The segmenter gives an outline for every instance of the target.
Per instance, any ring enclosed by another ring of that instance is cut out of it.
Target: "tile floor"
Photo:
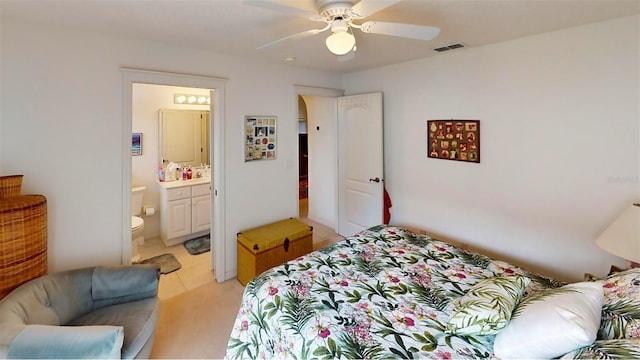
[[[147,259],[165,253],[172,253],[182,265],[180,269],[171,273],[162,275],[159,285],[159,296],[161,300],[167,299],[211,282],[215,282],[215,278],[211,266],[211,252],[207,252],[199,255],[190,255],[186,250],[182,244],[166,247],[160,238],[145,239],[145,243],[139,246],[139,250],[141,259]]]
[[[182,244],[166,247],[160,238],[145,239],[145,243],[139,246],[139,250],[142,260],[165,253],[170,253],[174,255],[182,265],[181,269],[168,274],[162,275],[159,287],[159,296],[161,300],[167,299],[215,281],[215,277],[211,265],[211,252],[195,255],[190,255],[186,250]],[[306,200],[300,201],[300,220],[312,226],[313,226],[313,246],[314,250],[326,246],[339,240],[344,238],[337,234],[332,229],[310,220],[306,218],[307,213],[306,208]]]

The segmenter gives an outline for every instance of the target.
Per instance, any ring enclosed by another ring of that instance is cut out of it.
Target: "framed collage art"
[[[427,156],[431,158],[480,163],[480,120],[452,120],[427,120],[428,145],[427,150]]]
[[[245,116],[245,162],[254,160],[275,159],[277,152],[277,117],[273,116]]]

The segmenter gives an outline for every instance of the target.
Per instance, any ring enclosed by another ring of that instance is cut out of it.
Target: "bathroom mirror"
[[[159,111],[159,158],[163,161],[165,165],[172,162],[193,167],[203,165],[210,165],[210,161],[209,157],[210,151],[209,137],[210,121],[210,112],[203,110],[185,110],[163,109]]]

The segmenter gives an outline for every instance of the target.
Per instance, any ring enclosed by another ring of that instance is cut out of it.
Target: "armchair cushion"
[[[40,359],[82,359],[86,358],[99,359],[120,359],[124,336],[123,327],[111,326],[60,326],[38,325],[27,325],[12,342],[9,348],[8,357],[13,359],[17,358]]]
[[[127,359],[136,357],[150,338],[153,338],[155,328],[159,315],[160,304],[155,297],[136,301],[104,307],[73,320],[67,325],[86,326],[102,325],[121,326],[124,330],[124,341],[122,345],[122,354],[117,356]]]
[[[91,290],[93,300],[100,300],[123,297],[142,293],[155,292],[157,288],[158,269],[154,266],[149,266],[141,265],[136,268],[137,271],[131,271],[131,268],[119,266],[102,266],[96,267],[92,275],[92,283]]]

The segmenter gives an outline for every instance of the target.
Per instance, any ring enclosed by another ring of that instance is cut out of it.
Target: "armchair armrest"
[[[8,358],[13,359],[120,359],[124,336],[123,328],[115,326],[59,326],[37,325],[27,325],[15,338],[9,347]]]
[[[148,264],[150,265],[116,266],[105,267],[101,266],[95,268],[92,277],[92,298],[94,301],[124,297],[128,297],[139,294],[152,293],[157,294],[158,281],[160,274],[160,269],[158,265]]]

